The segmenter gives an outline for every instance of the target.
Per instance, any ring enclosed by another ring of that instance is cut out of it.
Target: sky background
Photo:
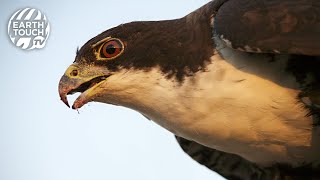
[[[180,179],[185,180],[209,180],[222,179],[213,172],[198,164],[182,152],[172,134],[154,123],[147,120],[140,114],[129,109],[104,104],[92,103],[82,108],[79,112],[69,109],[60,101],[57,90],[59,80],[68,66],[73,62],[77,46],[82,46],[86,41],[105,30],[123,23],[134,21],[172,19],[184,16],[208,2],[210,0],[135,0],[118,0],[114,1],[94,0],[83,2],[72,0],[56,0],[52,1],[34,0],[0,0],[0,39],[1,65],[0,75],[1,81],[0,100],[0,180],[99,180],[114,179],[125,180],[129,179],[146,180]],[[8,21],[15,11],[26,7],[37,8],[47,16],[51,26],[51,32],[45,48],[40,50],[24,51],[12,44],[7,34]],[[75,95],[68,99],[73,102]]]

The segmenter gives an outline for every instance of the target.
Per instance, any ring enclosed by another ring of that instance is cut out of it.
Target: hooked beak
[[[65,103],[70,109],[70,106],[68,102],[67,97],[68,93],[72,91],[73,88],[72,87],[68,85],[68,79],[65,75],[63,76],[62,77],[59,83],[59,93],[61,101],[63,101],[64,105]]]
[[[76,109],[81,108],[82,106],[90,101],[92,101],[96,95],[97,95],[95,91],[110,75],[110,73],[104,69],[100,68],[94,68],[89,72],[85,75],[79,71],[80,68],[71,65],[67,70],[60,80],[58,89],[60,98],[63,102],[65,104],[70,108],[70,106],[67,99],[67,95],[71,95],[75,93],[80,92],[81,94],[76,100],[71,108]],[[78,73],[73,73],[76,71]],[[86,73],[89,70],[87,69]]]

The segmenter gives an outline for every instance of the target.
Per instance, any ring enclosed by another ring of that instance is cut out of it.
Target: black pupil
[[[106,47],[106,52],[111,55],[115,53],[116,49],[114,45],[111,44]]]

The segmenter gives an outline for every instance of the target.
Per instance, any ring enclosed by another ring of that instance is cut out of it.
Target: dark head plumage
[[[173,20],[154,22],[135,22],[124,24],[106,31],[100,34],[87,42],[80,50],[77,54],[75,62],[80,63],[86,63],[104,66],[114,72],[121,68],[129,69],[131,68],[135,69],[148,70],[154,67],[159,66],[163,73],[169,78],[174,77],[180,80],[189,73],[193,73],[204,69],[205,61],[207,61],[212,53],[212,48],[213,44],[210,40],[211,33],[210,28],[189,22],[187,18]],[[91,46],[108,37],[116,38],[122,41],[124,45],[124,52],[119,56],[111,60],[99,60],[94,53],[100,46],[94,48]],[[201,29],[197,30],[193,29],[194,25],[198,25]],[[201,60],[195,61],[195,57],[200,57]],[[200,33],[197,31],[203,31]]]

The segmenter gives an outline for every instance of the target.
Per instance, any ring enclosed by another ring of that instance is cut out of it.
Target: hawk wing
[[[187,140],[183,138],[176,136],[176,138],[183,151],[189,155],[193,159],[199,163],[216,172],[222,176],[228,179],[237,180],[254,180],[259,179],[263,180],[276,179],[316,179],[320,178],[320,172],[307,165],[300,167],[296,168],[286,165],[276,164],[270,167],[262,167],[248,161],[241,157],[237,155],[231,154],[206,147],[202,145],[192,141]]]
[[[214,33],[223,40],[232,48],[248,52],[273,53],[277,53],[298,54],[314,56],[320,56],[320,0],[225,0],[223,4],[217,8],[214,23]]]

